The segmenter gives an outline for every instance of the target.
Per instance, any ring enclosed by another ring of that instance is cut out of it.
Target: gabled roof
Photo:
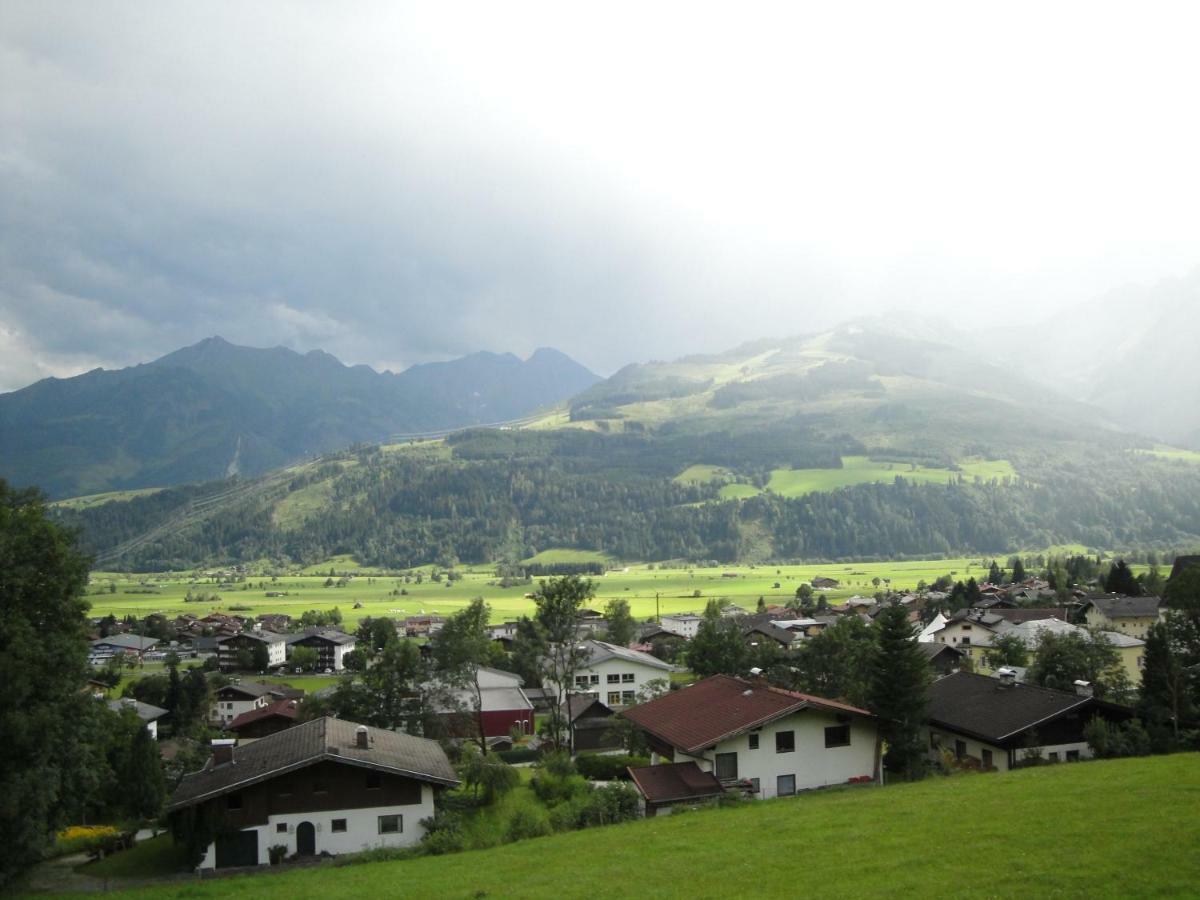
[[[335,630],[316,630],[288,634],[282,637],[289,646],[310,639],[338,645],[343,645],[355,643],[357,639],[354,635]]]
[[[758,622],[750,625],[742,629],[743,636],[760,635],[775,641],[782,645],[790,647],[793,642],[803,640],[803,636],[779,626],[772,622]]]
[[[926,655],[928,660],[932,660],[944,653],[948,653],[960,658],[964,654],[955,646],[949,644],[933,642],[917,642],[917,648]]]
[[[1120,618],[1137,618],[1156,617],[1159,613],[1161,598],[1154,596],[1131,597],[1127,596],[1093,597],[1083,604],[1083,611],[1092,606],[1109,619]]]
[[[637,663],[666,671],[673,671],[675,667],[647,653],[596,640],[581,641],[580,646],[584,648],[585,659],[580,668],[585,668],[615,658],[628,662]]]
[[[648,733],[691,755],[710,747],[723,740],[795,712],[810,708],[829,712],[871,717],[869,712],[837,701],[780,689],[725,675],[715,675],[619,713]]]
[[[569,721],[573,723],[584,717],[593,718],[605,718],[613,716],[613,710],[590,694],[569,694],[566,699],[566,705]]]
[[[324,717],[279,732],[233,750],[233,762],[217,765],[209,764],[201,771],[185,776],[172,798],[168,811],[181,809],[321,761],[332,761],[369,768],[439,785],[456,786],[459,782],[441,746],[435,741],[367,726],[369,745],[365,750],[357,746],[356,731],[360,726],[352,722]]]
[[[1058,634],[1077,634],[1088,639],[1091,633],[1087,629],[1056,619],[1037,619],[1010,626],[1002,630],[1002,634],[1012,634],[1017,636],[1030,648],[1035,647],[1042,634],[1048,632]],[[1143,646],[1145,642],[1132,636],[1110,631],[1098,632],[1116,648]]]
[[[1083,709],[1096,702],[1092,698],[1022,683],[1005,686],[997,678],[966,672],[957,672],[934,681],[930,686],[926,717],[929,723],[995,743],[1007,740],[1042,723],[1055,719],[1071,711]]]
[[[667,764],[627,769],[636,787],[648,803],[665,803],[712,798],[722,796],[725,789],[712,773],[702,771],[693,761],[684,763]]]
[[[1066,622],[1069,618],[1069,612],[1066,608],[1058,607],[1048,608],[1026,608],[1004,609],[992,609],[993,613],[1011,624],[1019,624],[1030,621],[1056,619]]]
[[[92,648],[98,648],[106,645],[134,651],[146,651],[155,646],[159,641],[155,638],[123,633],[119,633],[100,638],[91,642]]]
[[[219,636],[217,640],[218,645],[230,641],[245,639],[249,639],[259,641],[267,644],[287,641],[288,636],[264,630],[247,629],[235,634]]]
[[[255,698],[267,695],[274,695],[281,698],[288,698],[303,697],[304,690],[292,688],[286,685],[257,682],[245,682],[247,683],[231,684],[225,685],[217,689],[218,694],[229,691],[239,692],[247,697]]]
[[[248,711],[236,717],[226,726],[227,730],[236,731],[242,727],[265,718],[277,717],[295,721],[298,715],[299,700],[284,698],[265,706]]]
[[[108,708],[119,713],[126,709],[131,709],[135,711],[139,719],[146,722],[154,721],[166,715],[168,710],[131,698],[120,698],[106,701]]]

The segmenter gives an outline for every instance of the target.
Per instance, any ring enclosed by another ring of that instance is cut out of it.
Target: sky
[[[70,3],[5,0],[0,26],[0,391],[40,379],[144,361],[217,333],[238,344],[326,349],[346,362],[393,369],[481,350],[528,352],[553,345],[604,375],[627,363],[725,349],[745,340],[818,330],[850,317],[885,313],[947,319],[966,329],[1036,322],[1130,285],[1184,276],[1200,267],[1200,116],[1196,115],[1198,9],[1187,3],[678,3]]]

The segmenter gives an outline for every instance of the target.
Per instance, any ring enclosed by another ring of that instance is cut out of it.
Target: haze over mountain
[[[478,353],[449,362],[418,365],[398,374],[345,366],[328,353],[240,347],[215,336],[139,366],[112,371],[98,369],[69,379],[47,379],[0,397],[0,475],[18,485],[37,485],[55,497],[210,480],[236,474],[251,475],[316,454],[362,442],[380,442],[397,433],[433,431],[514,419],[565,399],[597,381],[598,377],[556,350],[541,348],[524,361],[511,354]]]

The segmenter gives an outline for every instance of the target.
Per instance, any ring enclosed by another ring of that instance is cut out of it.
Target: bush
[[[422,852],[431,855],[440,855],[464,850],[466,838],[463,827],[461,815],[455,812],[439,811],[434,817],[425,819],[419,823],[427,830],[420,845]]]
[[[586,780],[577,774],[563,775],[542,771],[538,776],[531,780],[530,786],[539,800],[547,806],[554,806],[576,796],[586,794],[590,789]]]
[[[575,764],[580,774],[589,780],[602,781],[629,780],[627,768],[631,767],[636,768],[650,765],[650,760],[645,757],[626,755],[582,755],[577,758]]]
[[[539,761],[541,754],[539,750],[528,748],[515,748],[512,750],[495,752],[495,755],[507,762],[513,764],[527,762],[534,762]]]
[[[540,767],[542,771],[555,775],[564,776],[576,773],[576,766],[570,755],[564,751],[551,751],[543,755]]]
[[[505,842],[513,842],[529,838],[544,836],[551,833],[551,827],[548,815],[545,811],[535,806],[519,806],[514,812],[508,823],[505,834]]]
[[[54,844],[47,856],[55,857],[69,854],[108,848],[121,833],[117,827],[109,825],[98,825],[96,826],[72,826],[57,833]]]

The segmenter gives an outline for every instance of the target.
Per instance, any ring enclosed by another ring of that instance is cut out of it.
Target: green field
[[[1155,456],[1161,458],[1170,460],[1186,462],[1196,464],[1200,464],[1200,452],[1195,451],[1164,446],[1160,446],[1150,450],[1140,450],[1136,452]]]
[[[854,485],[893,481],[897,476],[917,483],[945,483],[956,477],[989,481],[993,479],[1014,478],[1018,475],[1007,460],[968,459],[961,462],[958,470],[928,467],[906,463],[877,461],[865,456],[844,456],[842,468],[814,469],[779,469],[773,471],[767,489],[786,497],[795,497],[815,492],[829,491]]]
[[[164,489],[155,487],[131,490],[106,492],[56,501],[49,505],[72,509],[84,509],[102,505],[109,502],[124,502],[142,496],[148,496],[159,492]]]
[[[705,484],[715,481],[719,481],[733,477],[733,473],[729,470],[719,466],[698,464],[690,466],[673,479],[676,483],[685,484]]]
[[[425,568],[421,585],[392,574],[376,574],[343,557],[304,569],[305,574],[285,575],[274,581],[265,576],[250,576],[245,584],[222,590],[216,578],[195,580],[183,573],[143,576],[93,572],[89,598],[93,615],[135,615],[192,613],[201,617],[214,610],[245,615],[284,613],[297,617],[306,610],[340,608],[348,628],[365,616],[403,617],[425,613],[450,614],[480,595],[490,603],[494,623],[533,612],[533,602],[525,597],[537,584],[501,587],[492,567],[460,568],[461,580],[433,582]],[[635,564],[594,578],[596,608],[615,597],[627,599],[636,618],[646,618],[660,612],[702,611],[708,599],[721,597],[753,611],[760,596],[767,603],[782,603],[794,597],[798,585],[820,575],[837,579],[841,586],[823,594],[833,603],[856,594],[871,595],[877,590],[873,578],[889,582],[893,589],[914,589],[919,581],[930,583],[946,573],[960,580],[985,577],[988,559],[970,558],[782,566],[752,565],[680,568]],[[601,557],[576,551],[547,551],[537,557],[556,562],[594,561]],[[324,587],[330,569],[355,574],[344,587]],[[220,594],[220,603],[184,602],[188,591]],[[287,593],[283,597],[267,598],[266,591]],[[154,593],[135,593],[152,583]],[[108,592],[110,582],[117,592]]]
[[[129,896],[294,898],[393,895],[439,898],[504,897],[555,898],[798,896],[1097,897],[1196,896],[1200,865],[1200,755],[1182,755],[1050,766],[1007,773],[930,779],[916,784],[843,789],[552,836],[490,849],[443,856],[161,885],[132,892]]]
[[[612,558],[602,552],[561,548],[544,550],[522,561],[523,564],[534,564],[547,565],[581,563],[593,563],[608,564]]]

